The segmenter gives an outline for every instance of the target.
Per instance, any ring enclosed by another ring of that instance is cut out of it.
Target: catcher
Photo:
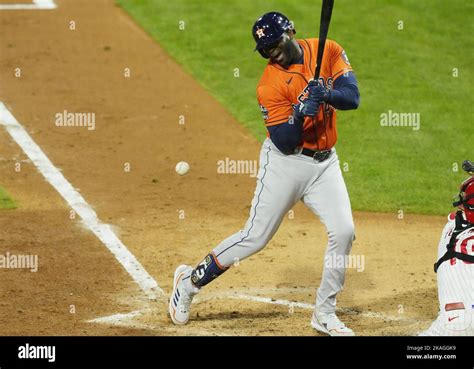
[[[437,275],[440,310],[438,317],[432,324],[429,329],[419,335],[424,336],[474,336],[474,210],[474,164],[469,161],[465,161],[462,168],[472,176],[462,183],[458,200],[452,204],[460,209],[448,215],[448,222],[443,231],[438,248],[438,261],[434,264],[434,269]]]

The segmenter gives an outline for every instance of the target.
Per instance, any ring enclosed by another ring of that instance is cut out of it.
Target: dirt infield
[[[0,335],[318,335],[309,324],[316,289],[320,282],[326,238],[324,228],[314,216],[300,204],[294,208],[294,215],[285,220],[277,235],[262,252],[234,267],[200,293],[194,305],[190,325],[183,327],[174,327],[167,318],[167,300],[175,267],[181,263],[196,264],[218,242],[245,224],[256,180],[245,174],[218,174],[217,160],[257,160],[260,144],[246,131],[111,0],[57,1],[58,9],[37,11],[0,11],[0,99],[24,127],[53,163],[93,207],[102,221],[111,224],[122,241],[168,295],[150,301],[99,240],[76,219],[71,219],[70,209],[59,195],[44,179],[4,129],[0,129],[0,183],[20,204],[19,209],[0,211],[0,254],[37,254],[40,261],[37,273],[19,269],[1,269]],[[402,220],[395,214],[355,213],[357,237],[352,254],[364,257],[364,270],[349,269],[344,290],[338,298],[341,318],[359,335],[411,335],[428,326],[437,313],[436,280],[432,268],[439,236],[445,221],[443,217],[406,215]],[[95,114],[95,129],[56,126],[54,117],[65,110],[71,112],[91,112]],[[183,159],[191,164],[191,173],[181,177],[174,172],[174,165]],[[129,315],[93,323],[87,321],[119,313]],[[16,68],[21,68],[21,77],[15,76]]]

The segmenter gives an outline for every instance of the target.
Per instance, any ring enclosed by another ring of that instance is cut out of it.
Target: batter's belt
[[[333,150],[332,149],[326,150],[312,150],[307,148],[303,148],[301,152],[301,154],[311,157],[316,161],[319,162],[323,162],[329,158],[333,152]]]

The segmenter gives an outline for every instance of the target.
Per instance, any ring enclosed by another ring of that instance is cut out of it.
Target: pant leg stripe
[[[269,163],[269,152],[271,151],[271,147],[269,145],[267,152],[266,151],[267,159],[267,160],[263,168],[264,168],[264,172],[261,180],[262,186],[261,190],[257,196],[257,200],[254,211],[254,215],[252,218],[251,222],[251,226],[248,231],[247,235],[242,238],[241,239],[241,240],[231,245],[219,253],[219,254],[215,256],[218,257],[231,248],[237,245],[242,242],[249,236],[250,232],[253,227],[253,222],[256,216],[257,212],[257,208],[260,200],[260,196],[263,191],[264,187],[264,185],[263,181],[267,172],[267,167]]]

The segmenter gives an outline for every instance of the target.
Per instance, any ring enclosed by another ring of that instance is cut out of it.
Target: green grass
[[[328,37],[340,43],[345,49],[357,76],[361,93],[361,105],[358,110],[338,113],[339,140],[337,146],[341,161],[350,164],[345,176],[354,210],[395,212],[402,208],[406,213],[443,214],[450,210],[450,201],[465,173],[453,171],[453,163],[460,163],[472,154],[473,121],[472,64],[474,27],[472,20],[474,2],[462,0],[336,0]],[[297,2],[289,0],[173,0],[118,0],[116,1],[190,73],[246,127],[261,141],[265,138],[265,130],[256,101],[255,87],[267,62],[253,51],[254,43],[251,33],[253,22],[264,12],[275,10],[281,11],[294,21],[298,38],[317,37],[319,24],[320,2]],[[409,127],[380,127],[380,115],[389,110],[400,112],[421,113],[421,130],[415,131]],[[452,77],[453,68],[459,68],[459,78]],[[179,30],[179,21],[185,21],[185,30]],[[240,77],[234,78],[234,68],[239,68]],[[397,30],[400,19],[405,29]]]
[[[5,190],[5,189],[0,186],[0,209],[15,209],[17,206],[16,202],[11,198]]]

